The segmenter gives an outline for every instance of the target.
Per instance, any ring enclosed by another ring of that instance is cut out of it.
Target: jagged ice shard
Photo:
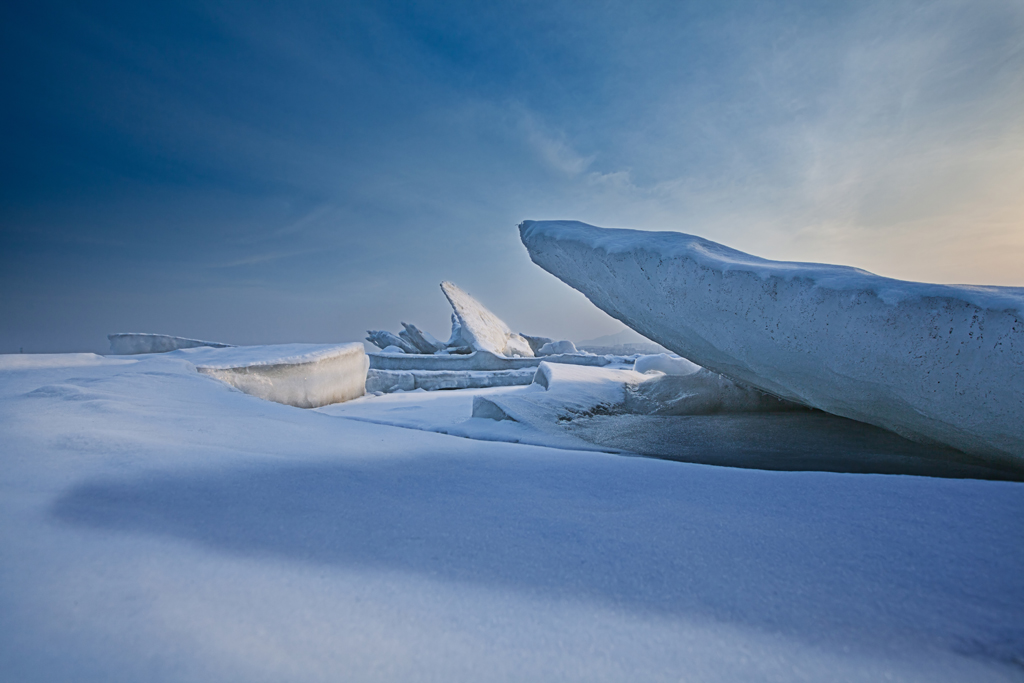
[[[991,462],[1018,468],[1024,466],[1024,292],[1022,288],[938,285],[898,281],[844,266],[772,261],[755,257],[701,238],[679,233],[605,229],[574,221],[524,221],[518,228],[532,261],[587,296],[595,305],[640,333],[699,365],[773,394],[835,414],[880,426],[912,439],[949,445]]]
[[[441,283],[442,290],[454,310],[462,339],[475,350],[480,350],[506,356],[534,357],[535,353],[526,338],[514,332],[500,319],[474,298],[451,282],[446,281]]]

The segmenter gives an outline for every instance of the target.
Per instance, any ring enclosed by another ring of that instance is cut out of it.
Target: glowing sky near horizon
[[[402,319],[446,337],[449,311],[437,283],[452,279],[522,332],[577,339],[615,332],[622,327],[528,260],[515,228],[522,219],[576,218],[600,226],[690,232],[763,257],[854,265],[892,278],[1024,287],[1024,2],[976,0],[971,2],[624,2],[271,4],[180,2],[157,7],[135,3],[6,3],[0,13],[3,60],[0,220],[0,351],[104,351],[109,331],[148,331],[242,343],[351,341],[368,328],[398,329]]]

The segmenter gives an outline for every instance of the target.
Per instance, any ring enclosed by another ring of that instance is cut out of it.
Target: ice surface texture
[[[776,395],[846,417],[874,424],[916,440],[940,442],[995,462],[1021,467],[1024,461],[1024,288],[931,285],[899,281],[844,266],[769,261],[697,237],[678,233],[604,229],[574,221],[524,221],[518,228],[533,261],[587,296],[595,305],[645,336],[704,367]]]
[[[196,366],[198,371],[227,383],[244,392],[266,400],[302,408],[313,408],[349,400],[364,395],[368,364],[368,360],[361,342],[336,345],[297,344],[244,347],[225,349],[201,349],[183,350],[175,353]]]
[[[136,354],[169,352],[174,350],[201,347],[227,348],[233,345],[167,335],[144,333],[115,333],[108,336],[111,353],[119,355],[132,355]]]

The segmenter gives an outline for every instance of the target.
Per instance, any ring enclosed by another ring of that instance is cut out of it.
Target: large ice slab
[[[172,355],[179,355],[195,365],[198,371],[229,384],[246,393],[267,400],[302,408],[315,408],[356,398],[364,394],[368,365],[368,360],[361,342],[329,345],[298,344],[240,347],[223,349],[197,348],[177,351]]]
[[[535,355],[528,340],[510,329],[505,323],[474,298],[451,282],[446,281],[441,283],[442,290],[452,306],[460,328],[461,338],[474,349],[511,357],[515,356],[531,357]]]
[[[877,425],[914,439],[942,443],[1005,465],[1024,466],[1024,288],[936,285],[898,281],[844,266],[768,261],[689,234],[604,229],[574,221],[526,221],[519,226],[521,238],[534,262],[586,295],[598,307],[649,338],[704,367],[776,395],[846,417]]]
[[[126,355],[169,352],[175,350],[199,347],[228,348],[233,345],[223,343],[199,340],[168,335],[145,333],[116,333],[107,336],[110,343],[111,354]]]

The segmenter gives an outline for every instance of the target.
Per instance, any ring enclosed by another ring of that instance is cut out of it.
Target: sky
[[[1021,0],[802,2],[288,2],[40,2],[0,7],[0,126],[0,352],[105,351],[108,332],[157,332],[240,344],[356,341],[369,329],[398,330],[403,320],[446,338],[450,311],[437,284],[452,279],[520,332],[577,340],[618,332],[623,327],[529,260],[515,226],[524,219],[577,219],[600,226],[690,232],[766,258],[848,264],[890,277],[929,282],[1024,286],[1024,4]]]

